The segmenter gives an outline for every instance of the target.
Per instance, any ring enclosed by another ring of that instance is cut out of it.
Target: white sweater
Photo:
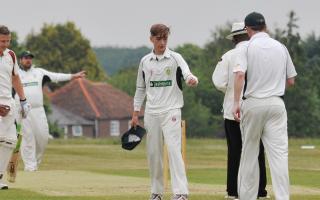
[[[19,69],[19,73],[24,90],[24,92],[28,102],[30,103],[32,108],[40,107],[43,106],[43,94],[42,85],[44,78],[49,78],[50,81],[55,82],[66,81],[71,79],[71,74],[57,73],[50,72],[44,69],[40,68],[36,68],[32,66],[28,71],[25,71],[21,69]]]
[[[139,67],[137,78],[136,88],[136,92],[134,98],[134,111],[140,111],[142,105],[146,96],[147,98],[146,103],[146,107],[145,112],[152,114],[160,114],[168,111],[174,109],[183,107],[183,96],[181,86],[180,77],[187,81],[191,78],[198,79],[191,73],[187,64],[181,55],[168,49],[167,48],[163,55],[156,55],[152,52],[142,58]]]
[[[221,91],[225,93],[223,105],[223,109],[224,117],[225,119],[234,120],[233,114],[232,112],[234,100],[234,75],[233,70],[235,66],[235,61],[237,57],[237,49],[245,46],[249,42],[245,41],[244,41],[239,43],[238,43],[235,48],[230,50],[223,55],[221,59],[216,66],[212,76],[212,80],[216,88]]]

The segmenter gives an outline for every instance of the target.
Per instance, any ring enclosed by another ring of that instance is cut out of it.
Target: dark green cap
[[[34,55],[29,51],[24,51],[20,54],[20,58],[27,57],[35,58],[34,57]]]
[[[262,14],[255,12],[251,12],[253,13],[248,14],[245,19],[245,26],[249,26],[250,27],[266,25],[264,17]]]

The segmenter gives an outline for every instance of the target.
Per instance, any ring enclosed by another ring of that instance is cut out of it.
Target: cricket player
[[[24,163],[24,171],[36,171],[38,167],[41,162],[45,149],[48,142],[49,132],[46,114],[43,105],[43,92],[42,87],[45,82],[50,81],[56,82],[67,81],[73,79],[86,77],[84,71],[74,74],[53,73],[41,68],[38,68],[32,65],[32,60],[35,56],[29,51],[24,51],[20,56],[20,67],[19,72],[25,93],[26,97],[28,98],[32,108],[29,113],[28,117],[22,120],[22,129],[23,137],[21,145],[21,156]]]
[[[163,24],[153,24],[150,30],[151,35],[150,40],[153,44],[153,51],[141,59],[138,71],[135,96],[134,97],[134,110],[132,118],[132,125],[135,126],[138,124],[138,115],[146,95],[146,105],[144,119],[144,124],[147,131],[147,149],[151,180],[151,200],[162,200],[162,196],[164,191],[163,178],[163,143],[165,142],[168,149],[170,170],[173,195],[173,200],[188,200],[188,189],[185,168],[181,152],[181,109],[183,106],[183,98],[181,80],[182,77],[188,86],[195,87],[198,83],[198,78],[191,73],[187,64],[181,55],[167,48],[167,44],[170,28]]]
[[[7,27],[0,25],[0,105],[6,108],[7,112],[2,114],[0,117],[0,189],[8,189],[8,185],[4,183],[4,173],[6,170],[14,148],[16,144],[17,138],[16,128],[14,122],[15,122],[16,112],[15,102],[12,96],[12,87],[18,95],[20,100],[21,110],[23,117],[26,117],[30,108],[30,104],[27,103],[21,83],[18,72],[19,67],[18,66],[16,58],[15,53],[8,48],[10,44],[11,38],[11,33]]]
[[[258,194],[259,178],[259,167],[258,163],[259,145],[261,138],[264,145],[268,159],[271,173],[273,189],[276,200],[289,200],[288,150],[287,117],[286,109],[283,99],[286,86],[294,85],[294,78],[297,74],[287,48],[279,42],[271,38],[266,32],[266,24],[263,15],[259,13],[254,12],[247,15],[245,19],[245,26],[250,39],[246,47],[241,48],[235,63],[234,71],[235,75],[234,104],[233,113],[236,120],[241,120],[240,124],[243,141],[243,145],[238,177],[238,190],[240,200],[255,200]],[[243,101],[240,108],[240,97],[243,89]]]
[[[249,39],[246,31],[244,28],[244,22],[239,22],[237,23],[233,23],[231,32],[226,38],[233,41],[235,48],[225,53],[220,60],[217,65],[212,76],[213,82],[217,89],[225,93],[223,105],[224,119],[225,130],[227,142],[228,150],[227,173],[227,195],[225,199],[238,199],[237,182],[238,172],[240,160],[242,145],[240,126],[239,122],[235,121],[232,112],[233,105],[234,99],[234,78],[233,69],[238,49],[243,47],[247,45]],[[259,186],[258,199],[267,198],[266,183],[267,185],[266,174],[264,148],[262,142],[260,142],[260,152],[258,157],[260,173]]]

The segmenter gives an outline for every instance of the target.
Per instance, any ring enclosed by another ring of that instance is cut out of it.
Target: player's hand
[[[22,118],[26,118],[27,116],[27,115],[31,109],[31,105],[28,103],[26,99],[22,100],[20,100],[21,110],[21,112]]]
[[[80,78],[84,78],[86,75],[86,71],[80,71],[80,72],[73,74],[72,75],[72,79],[71,77],[72,80]]]
[[[187,77],[186,83],[188,86],[195,87],[198,85],[198,80],[196,76],[192,75],[191,75]]]
[[[132,127],[137,127],[135,126],[139,125],[139,116],[137,111],[134,111],[132,115],[131,124]]]
[[[240,113],[240,107],[239,103],[235,102],[233,108],[233,113],[234,119],[238,122],[240,122],[240,116],[241,118]]]

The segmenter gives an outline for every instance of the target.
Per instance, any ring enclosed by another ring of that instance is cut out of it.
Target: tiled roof
[[[53,123],[56,122],[60,125],[94,125],[94,121],[90,121],[83,118],[70,112],[60,108],[53,104],[51,106],[51,111],[52,111],[48,116],[48,120]]]
[[[61,88],[49,95],[51,103],[72,113],[88,119],[117,119],[130,118],[133,110],[133,98],[124,92],[120,90],[115,88],[109,84],[105,83],[95,83],[85,79],[78,79],[70,82]]]

